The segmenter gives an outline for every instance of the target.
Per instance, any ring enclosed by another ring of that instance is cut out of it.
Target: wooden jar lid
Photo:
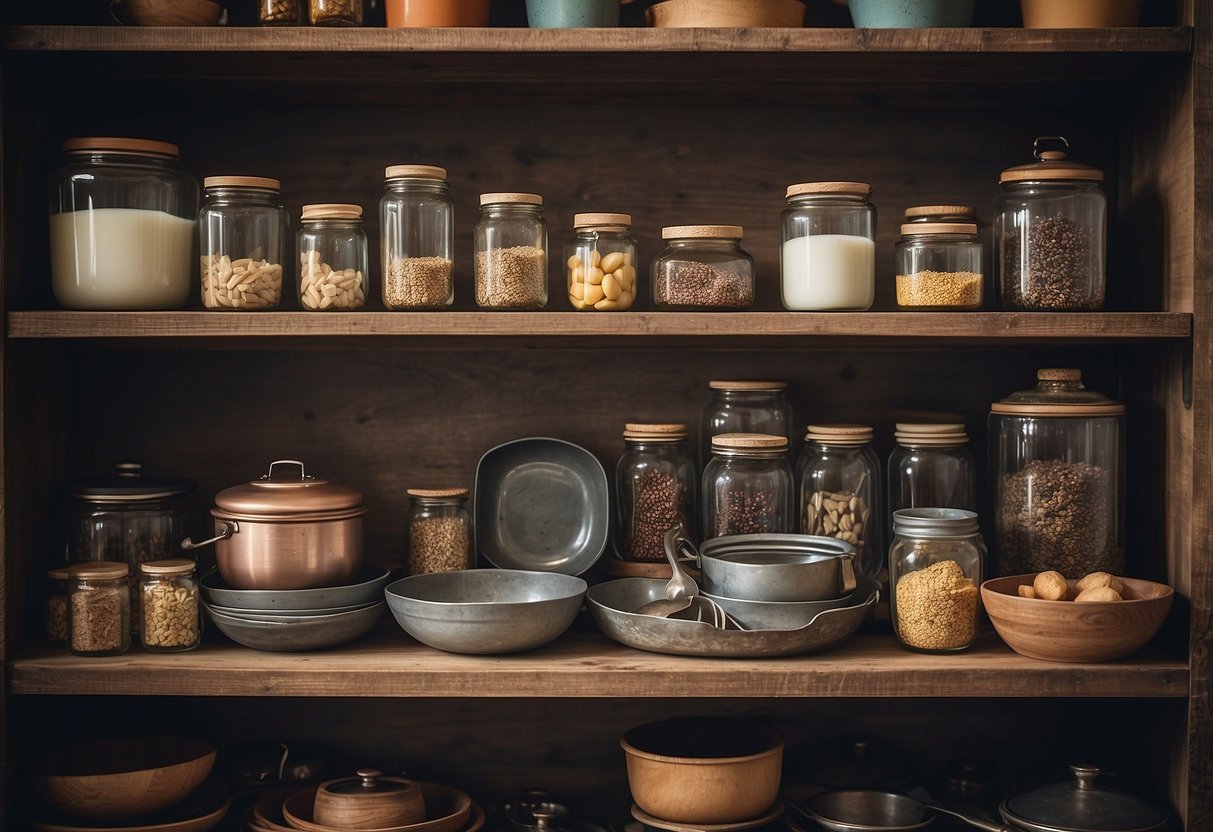
[[[246,176],[211,176],[203,179],[203,188],[222,187],[251,188],[276,191],[280,191],[280,180],[268,177]]]
[[[755,451],[778,451],[785,450],[789,444],[786,437],[767,434],[741,433],[727,433],[713,436],[711,440],[711,450]]]
[[[464,487],[454,487],[452,488],[429,489],[419,488],[410,488],[405,491],[408,496],[415,497],[422,499],[437,499],[466,498],[470,493],[468,488]]]
[[[62,151],[66,153],[91,152],[108,152],[150,154],[174,158],[179,158],[179,147],[172,143],[156,140],[118,137],[78,137],[65,140],[62,144]]]
[[[687,425],[683,423],[626,423],[623,435],[624,439],[659,441],[680,441],[686,438],[687,432]]]
[[[929,217],[948,218],[973,218],[977,215],[974,207],[962,205],[926,205],[922,206],[913,206],[905,209],[904,216],[906,220],[922,220]]]
[[[631,215],[623,213],[579,213],[574,215],[573,228],[593,227],[630,226],[632,221]]]
[[[480,205],[499,204],[505,203],[510,204],[521,204],[542,205],[543,199],[539,194],[527,193],[499,192],[501,193],[485,193],[480,195]]]
[[[140,565],[140,572],[151,575],[160,575],[164,576],[192,574],[196,567],[195,561],[188,559],[165,559],[145,562]]]
[[[870,196],[872,188],[869,183],[841,181],[842,182],[812,182],[789,185],[786,192],[786,198],[791,198],[799,196],[826,195],[840,195],[866,197]]]
[[[710,389],[732,391],[779,391],[787,388],[787,382],[767,380],[711,380],[708,385]]]
[[[811,424],[807,426],[806,441],[820,442],[824,444],[851,445],[857,446],[868,444],[873,439],[874,431],[873,427],[863,425],[843,423],[833,424]]]
[[[123,578],[129,574],[128,564],[112,561],[94,561],[74,565],[69,568],[71,578],[90,580]]]
[[[687,226],[671,226],[662,228],[662,239],[698,238],[705,239],[742,239],[744,231],[742,226],[726,225],[691,225]]]
[[[974,223],[917,222],[916,223],[908,223],[900,225],[900,234],[905,235],[959,234],[976,235],[978,226]]]
[[[319,204],[304,205],[302,209],[301,220],[330,219],[361,219],[363,210],[361,206],[352,204],[323,203]]]
[[[445,180],[448,176],[444,167],[420,164],[399,164],[385,167],[385,179],[406,178],[416,178]]]

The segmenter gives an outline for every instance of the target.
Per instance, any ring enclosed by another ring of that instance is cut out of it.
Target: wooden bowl
[[[805,5],[801,0],[665,0],[648,8],[645,13],[647,25],[654,27],[770,27],[803,28]]]
[[[216,750],[212,744],[199,739],[161,736],[155,737],[109,739],[69,748],[47,759],[43,773],[33,776],[34,787],[47,801],[59,809],[76,817],[94,819],[115,819],[150,815],[179,803],[196,790],[209,775],[215,762]]]
[[[222,7],[211,0],[116,0],[111,6],[111,11],[117,19],[126,24],[144,26],[213,26],[218,23],[222,12]]]
[[[1121,578],[1125,586],[1124,600],[1117,602],[1081,603],[1020,597],[1017,593],[1019,585],[1031,585],[1036,573],[992,579],[983,583],[981,589],[983,604],[998,634],[1016,652],[1032,658],[1058,662],[1104,662],[1124,658],[1144,646],[1158,630],[1170,609],[1174,592],[1167,584],[1131,578]],[[1077,581],[1069,580],[1071,588]]]
[[[360,832],[465,832],[473,813],[473,803],[467,794],[456,788],[434,783],[418,783],[424,798],[427,819],[421,822],[387,827],[358,827]],[[291,827],[309,832],[344,832],[338,828],[317,823],[313,815],[316,789],[308,788],[294,793],[285,799],[282,806],[282,816]]]
[[[320,784],[313,803],[313,818],[317,824],[341,829],[384,828],[417,824],[426,821],[426,810],[423,793],[419,785],[404,778],[383,776],[378,770],[358,768],[356,777],[331,780]]]

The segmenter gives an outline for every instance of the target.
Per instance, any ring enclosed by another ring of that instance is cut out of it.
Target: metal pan
[[[704,593],[746,601],[797,602],[831,600],[849,595],[857,587],[856,550],[850,543],[827,536],[791,534],[752,534],[712,538],[700,544],[696,561],[701,570]]]

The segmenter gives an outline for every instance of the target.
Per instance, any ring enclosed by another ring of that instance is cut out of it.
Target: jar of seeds
[[[194,577],[195,562],[188,559],[170,559],[145,563],[140,566],[141,643],[147,650],[155,652],[175,652],[189,650],[198,646],[200,639],[200,610],[198,585]]]
[[[1101,571],[1124,574],[1124,405],[1085,387],[1078,369],[1040,369],[1036,388],[1017,392],[992,405],[989,426],[993,470],[997,560],[1000,575],[1056,570],[1069,578],[1079,578],[1090,572]]]
[[[686,444],[687,428],[685,424],[627,423],[623,434],[625,449],[616,466],[617,532],[616,537],[617,553],[623,560],[639,562],[665,562],[664,536],[669,529],[679,525],[688,530],[695,529],[695,504],[696,468]]]
[[[281,196],[279,180],[261,177],[241,176],[212,176],[204,179],[203,201],[198,220],[201,267],[201,290],[203,306],[208,309],[257,311],[277,308],[281,303],[289,221]]]
[[[564,248],[569,302],[573,309],[581,311],[626,311],[631,308],[637,294],[636,277],[636,242],[630,233],[631,216],[627,214],[599,213],[579,213],[574,216],[574,233]]]
[[[406,491],[410,499],[408,515],[408,573],[413,575],[469,569],[474,566],[470,517],[466,505],[469,494],[468,488],[430,489],[411,488]]]
[[[739,226],[675,226],[663,228],[662,235],[667,244],[666,250],[651,263],[653,301],[657,308],[665,311],[726,310],[747,309],[753,304],[755,292],[755,275],[753,258],[741,248],[743,229]]]
[[[130,643],[130,593],[128,587],[128,566],[124,563],[100,561],[92,563],[78,564],[70,568],[69,625],[69,646],[74,654],[88,656],[101,656],[114,655],[127,651]]]
[[[300,231],[296,234],[300,265],[299,300],[303,309],[309,311],[347,311],[360,308],[365,304],[367,295],[368,249],[367,238],[362,225],[362,209],[359,205],[326,203],[303,206]]]
[[[870,427],[850,424],[810,424],[796,465],[797,503],[800,531],[805,534],[830,536],[850,543],[856,547],[857,560],[864,575],[875,577],[884,565],[884,550],[882,544],[882,514],[879,502],[882,491],[879,460],[870,445],[875,431]]]
[[[454,302],[453,259],[454,237],[453,204],[450,198],[446,170],[437,166],[409,164],[388,166],[385,170],[384,194],[380,203],[383,304],[389,310],[449,308]]]
[[[1105,255],[1106,199],[1101,186],[1105,174],[1097,168],[1067,160],[1068,144],[1063,136],[1036,138],[1033,149],[1037,162],[1003,170],[1000,180],[1003,189],[995,202],[994,220],[995,258],[1003,306],[1010,310],[1053,311],[1094,311],[1103,307],[1105,291]]]
[[[901,225],[901,237],[896,245],[896,300],[899,308],[925,310],[971,310],[980,308],[983,300],[983,250],[977,236],[976,223],[952,222],[910,222]]]
[[[60,568],[47,571],[46,620],[46,637],[51,644],[62,644],[67,642],[69,633],[68,612],[70,589],[70,577],[68,568]]]
[[[792,533],[795,528],[793,510],[794,492],[792,470],[787,458],[788,441],[786,437],[763,434],[732,433],[713,436],[711,446],[712,456],[705,468],[702,479],[703,506],[701,540],[724,536],[761,533]]]
[[[542,309],[548,300],[547,271],[548,232],[542,209],[542,197],[536,194],[522,193],[487,193],[480,196],[481,214],[474,231],[475,247],[475,297],[478,307],[495,309]]]

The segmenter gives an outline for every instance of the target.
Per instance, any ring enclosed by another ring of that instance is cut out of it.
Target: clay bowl
[[[376,828],[358,826],[359,832],[470,832],[474,804],[466,793],[452,787],[434,783],[419,783],[426,808],[426,820],[418,823]],[[282,815],[289,826],[308,832],[343,832],[340,828],[318,824],[313,816],[316,788],[309,788],[291,794],[282,804]]]
[[[222,6],[210,0],[119,0],[111,6],[114,15],[123,23],[142,26],[213,26],[218,23],[222,12]]]
[[[32,777],[35,789],[53,806],[73,816],[92,819],[115,819],[151,815],[181,802],[198,788],[212,771],[217,751],[213,745],[200,739],[158,736],[154,737],[108,739],[76,746],[57,753],[45,763],[44,773]]]
[[[636,804],[645,812],[664,821],[689,824],[718,824],[741,823],[763,815],[777,801],[784,743],[779,733],[765,726],[740,720],[716,718],[674,718],[639,726],[626,732],[620,742],[626,754],[628,784]]]
[[[803,28],[805,5],[801,0],[665,0],[646,9],[645,16],[648,25],[654,27],[764,27]]]
[[[1032,658],[1058,662],[1104,662],[1124,658],[1141,648],[1153,637],[1166,617],[1173,599],[1173,590],[1165,584],[1139,579],[1121,578],[1125,585],[1124,600],[1117,602],[1080,603],[1019,597],[1017,593],[1019,585],[1030,585],[1035,577],[1034,573],[993,579],[982,583],[981,593],[983,604],[998,634],[1016,652]]]
[[[398,777],[385,777],[377,769],[357,769],[357,776],[327,781],[320,784],[313,805],[313,818],[316,824],[344,829],[379,828],[414,825],[426,821],[426,812],[423,793],[417,783]]]

